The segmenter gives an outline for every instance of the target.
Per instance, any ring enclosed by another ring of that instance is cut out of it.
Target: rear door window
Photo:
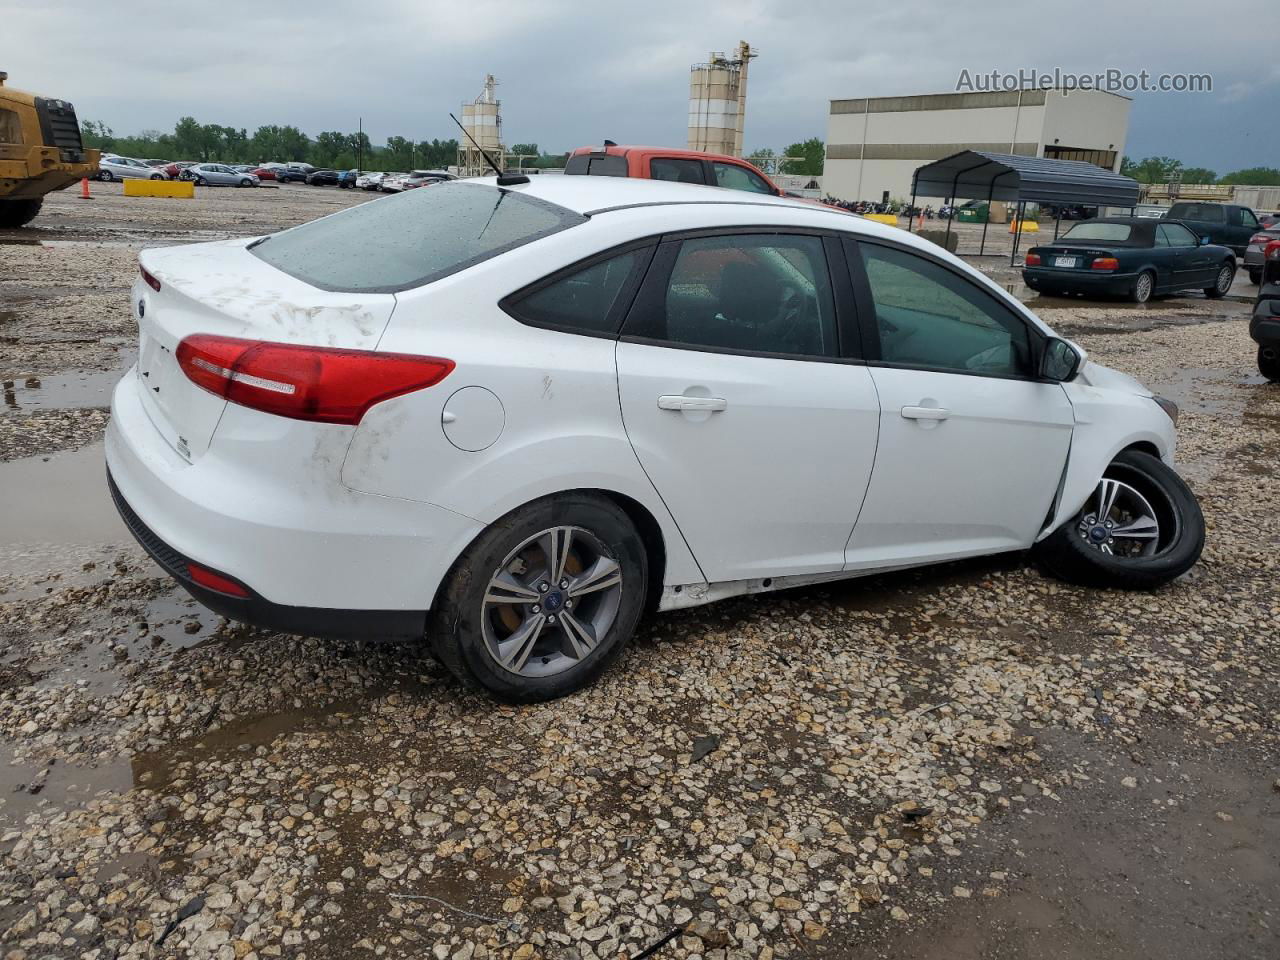
[[[1183,225],[1174,223],[1158,224],[1158,230],[1165,238],[1168,246],[1179,247],[1192,247],[1200,245],[1197,237]]]
[[[623,177],[628,176],[628,165],[625,157],[606,154],[581,154],[569,157],[564,171],[565,175],[589,175]]]
[[[335,291],[394,292],[421,286],[525,244],[587,221],[583,215],[534,197],[486,185],[448,182],[428,190],[416,190],[357,206],[268,237],[250,247],[253,254],[274,267],[320,289]]]
[[[1224,207],[1217,204],[1193,203],[1179,203],[1172,206],[1168,215],[1169,219],[1182,219],[1195,220],[1213,223],[1225,223]]]
[[[650,179],[695,184],[706,184],[702,161],[684,158],[662,157],[653,157],[650,161]]]
[[[628,305],[619,300],[629,301],[631,297],[619,297],[624,288],[634,290],[629,283],[647,262],[651,247],[622,253],[561,276],[527,294],[517,294],[511,301],[502,303],[502,307],[522,322],[576,332],[595,334],[615,334],[621,322],[620,311]]]

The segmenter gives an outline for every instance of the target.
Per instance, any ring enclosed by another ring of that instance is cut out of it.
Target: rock
[[[774,897],[773,904],[776,909],[791,912],[802,910],[803,905],[800,901],[790,897],[784,896]]]
[[[858,889],[859,894],[862,901],[872,904],[877,904],[881,902],[883,897],[883,893],[880,886],[876,880],[867,880],[862,883]]]
[[[890,911],[890,916],[894,919],[900,921],[906,921],[909,917],[907,911],[900,906],[895,905]]]
[[[822,939],[826,934],[827,931],[825,926],[810,920],[806,920],[803,925],[803,932],[806,938],[815,941]]]

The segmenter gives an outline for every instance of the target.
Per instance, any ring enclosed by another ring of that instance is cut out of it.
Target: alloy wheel
[[[1217,289],[1220,293],[1226,293],[1230,288],[1234,276],[1234,272],[1230,266],[1224,266],[1219,272],[1216,285]]]
[[[622,595],[623,579],[621,565],[604,544],[589,531],[577,526],[557,526],[531,536],[513,550],[491,576],[484,598],[481,618],[485,649],[496,664],[504,670],[522,677],[545,677],[563,672],[586,660],[604,638],[618,616]]]
[[[1149,273],[1144,273],[1138,277],[1135,297],[1138,302],[1146,302],[1149,298],[1152,292],[1153,282]]]
[[[1160,521],[1149,500],[1133,486],[1113,478],[1104,477],[1099,483],[1094,495],[1086,506],[1077,525],[1078,534],[1087,545],[1101,553],[1122,558],[1150,557],[1160,549],[1162,531]]]

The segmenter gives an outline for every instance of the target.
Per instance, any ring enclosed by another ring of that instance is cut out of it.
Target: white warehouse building
[[[1124,150],[1131,99],[1108,92],[1031,89],[1003,92],[955,93],[831,100],[823,181],[824,192],[845,201],[911,198],[912,175],[919,166],[967,150],[1086,161],[1118,173]]]

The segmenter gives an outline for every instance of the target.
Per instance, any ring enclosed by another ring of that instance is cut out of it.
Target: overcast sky
[[[397,134],[423,140],[455,134],[446,113],[479,94],[485,73],[498,76],[506,144],[531,141],[554,151],[603,140],[684,145],[690,65],[746,39],[761,50],[751,67],[745,139],[748,151],[825,135],[829,99],[954,90],[960,72],[1016,71],[1023,68],[1091,73],[1106,70],[1212,74],[1212,94],[1135,94],[1127,154],[1166,154],[1222,173],[1250,165],[1280,166],[1280,2],[1244,0],[1213,6],[1197,0],[1118,4],[1048,4],[1023,0],[900,0],[896,2],[653,0],[640,4],[547,0],[299,0],[215,0],[140,4],[71,0],[0,0],[4,13],[0,60],[13,86],[73,101],[81,118],[104,121],[118,133],[171,129],[180,115],[237,127],[292,123],[312,134],[331,129],[354,131],[359,116],[375,144]]]

